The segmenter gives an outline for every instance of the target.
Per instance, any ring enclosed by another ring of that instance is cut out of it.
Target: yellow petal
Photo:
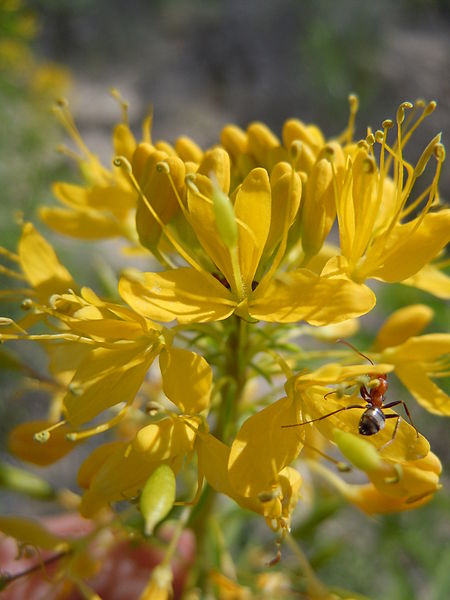
[[[222,239],[218,228],[212,199],[213,191],[213,186],[211,180],[203,174],[196,174],[193,180],[200,193],[200,194],[188,187],[187,194],[187,198],[192,227],[200,243],[206,252],[218,269],[224,276],[230,285],[234,283],[234,275],[231,262],[230,251]]]
[[[177,418],[167,418],[156,423],[152,423],[140,429],[132,443],[133,450],[141,454],[142,460],[157,462],[164,461],[182,455],[188,454],[191,450],[195,439],[198,422],[193,419]]]
[[[279,472],[297,457],[303,446],[301,440],[301,433],[297,428],[283,429],[282,425],[297,421],[297,412],[296,404],[291,398],[285,397],[270,405],[246,420],[237,434],[231,448],[228,466],[230,480],[233,487],[238,493],[246,497],[255,496],[270,489],[277,482]]]
[[[270,151],[280,147],[280,141],[270,129],[264,124],[260,122],[255,122],[250,124],[247,130],[248,140],[248,146],[251,153],[255,157],[258,164],[263,166],[266,168],[271,168],[272,166],[270,159]]]
[[[113,134],[113,139],[114,151],[116,156],[125,156],[130,162],[136,147],[136,141],[134,136],[127,124],[121,123],[115,126]]]
[[[344,277],[321,277],[306,269],[300,269],[283,275],[271,281],[268,285],[258,286],[249,301],[249,313],[255,318],[272,322],[282,322],[286,323],[304,320],[313,325],[327,325],[365,314],[371,310],[375,304],[376,298],[373,292],[366,286],[355,283]]]
[[[201,412],[209,406],[212,382],[212,370],[206,360],[201,356],[189,350],[173,347],[165,347],[160,354],[159,359],[164,393],[182,412],[193,414]]]
[[[414,363],[409,364],[406,362],[396,366],[395,373],[422,407],[432,413],[445,416],[450,416],[450,397],[430,379],[424,366]]]
[[[65,395],[63,403],[67,419],[73,426],[78,426],[89,421],[106,409],[122,402],[131,402],[134,398],[143,382],[148,369],[158,353],[158,349],[147,346],[149,341],[145,340],[139,344],[126,344],[118,349],[102,348],[95,348],[86,357],[78,368],[71,383],[72,390]]]
[[[379,330],[373,345],[375,350],[382,350],[391,346],[397,346],[403,343],[409,338],[418,334],[426,327],[433,318],[434,312],[430,307],[422,304],[417,304],[402,308],[396,311],[387,319]]]
[[[333,187],[333,174],[331,165],[328,159],[322,158],[315,164],[305,187],[305,192],[303,197],[301,219],[302,217],[302,246],[304,251],[307,256],[313,256],[319,252],[333,224],[336,213],[334,188]]]
[[[46,429],[55,423],[43,420],[23,423],[14,428],[9,435],[9,450],[20,459],[41,466],[47,466],[57,461],[77,447],[77,442],[67,441],[66,434],[74,430],[64,425],[52,431],[49,440],[44,443],[37,442],[33,438],[34,434]]]
[[[50,295],[65,292],[70,288],[75,289],[76,285],[70,274],[67,270],[59,261],[51,245],[39,234],[31,223],[26,223],[23,228],[22,234],[18,246],[18,252],[22,269],[25,275],[38,294],[43,296],[47,300]]]
[[[198,173],[210,177],[212,172],[213,173],[221,190],[228,195],[230,188],[230,161],[228,153],[223,149],[218,147],[207,151],[204,155],[198,169]]]
[[[302,185],[301,180],[298,174],[292,172],[292,168],[288,163],[282,162],[276,165],[272,171],[270,178],[271,188],[271,215],[270,228],[264,252],[264,254],[270,256],[283,235],[285,229],[289,229],[293,222],[299,209],[302,191]]]
[[[379,514],[386,514],[400,512],[417,508],[425,504],[432,499],[432,495],[427,495],[416,499],[400,498],[383,494],[372,484],[367,484],[363,485],[349,485],[345,491],[344,496],[361,510],[368,515]]]
[[[269,234],[271,214],[271,191],[268,174],[264,169],[258,168],[251,171],[243,182],[237,193],[235,201],[235,214],[238,221],[239,233],[238,245],[239,249],[239,260],[244,289],[251,290],[253,280]]]
[[[200,163],[203,156],[203,152],[201,148],[190,138],[186,136],[180,136],[176,141],[175,146],[175,150],[179,157],[185,162],[191,161],[196,163]]]
[[[87,490],[90,486],[93,478],[110,456],[120,449],[124,449],[128,445],[126,442],[118,441],[106,443],[94,449],[88,457],[84,460],[79,469],[77,476],[77,484],[81,487]]]
[[[228,468],[228,463],[230,452],[230,448],[209,433],[199,432],[196,441],[196,447],[198,455],[198,464],[199,474],[206,479],[213,489],[220,493],[224,494],[233,499],[241,506],[258,513],[263,513],[263,508],[262,503],[255,498],[247,498],[237,493],[230,482]]]
[[[50,207],[41,207],[39,210],[39,215],[42,221],[50,228],[62,234],[77,238],[89,240],[114,238],[122,236],[124,232],[122,227],[112,215],[103,214],[95,210],[75,211]]]
[[[122,277],[119,283],[119,292],[123,299],[137,312],[142,315],[160,321],[171,321],[177,318],[180,323],[204,322],[224,319],[234,312],[236,302],[230,292],[210,274],[189,268],[181,268],[161,273],[144,273],[141,282]]]
[[[412,286],[430,293],[441,299],[450,299],[450,277],[435,266],[431,264],[425,266],[412,276],[402,281],[402,284]]]
[[[383,258],[383,266],[373,271],[370,275],[388,282],[402,281],[414,275],[436,256],[448,242],[450,238],[450,208],[434,213],[430,213],[426,215],[420,225],[416,228],[416,224],[421,217],[417,218],[409,223],[397,226],[391,234],[389,241],[389,245],[386,249],[387,256]],[[374,246],[373,253],[378,252]]]
[[[399,477],[387,478],[380,473],[368,473],[368,476],[371,481],[380,492],[388,496],[393,496],[406,499],[414,498],[433,494],[439,488],[439,476],[434,471],[407,463],[401,465],[398,476]]]
[[[383,360],[396,363],[403,362],[410,363],[414,361],[419,361],[428,362],[444,355],[450,352],[450,334],[442,333],[435,333],[415,337],[411,337],[402,344],[395,347],[385,349],[382,354]]]

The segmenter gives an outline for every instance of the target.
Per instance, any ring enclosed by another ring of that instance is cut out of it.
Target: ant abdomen
[[[365,410],[360,419],[358,429],[360,434],[367,436],[373,435],[377,433],[385,427],[385,416],[383,412],[380,408],[371,406]]]

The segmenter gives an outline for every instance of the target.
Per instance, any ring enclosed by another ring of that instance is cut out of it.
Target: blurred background
[[[364,137],[368,124],[377,129],[384,118],[392,118],[400,102],[420,98],[437,100],[438,109],[418,130],[409,158],[416,160],[429,140],[440,130],[447,145],[450,125],[450,0],[339,0],[127,0],[38,0],[20,3],[16,0],[0,0],[0,244],[14,249],[20,229],[16,223],[19,212],[36,223],[35,210],[38,203],[51,200],[51,181],[78,178],[72,165],[54,149],[66,139],[49,110],[57,96],[67,95],[77,123],[88,146],[107,164],[111,159],[111,135],[113,124],[121,119],[119,106],[108,91],[116,86],[130,105],[130,123],[137,135],[150,103],[154,108],[153,137],[172,141],[180,135],[190,135],[203,147],[216,142],[223,125],[232,121],[243,127],[253,120],[263,120],[279,135],[285,118],[294,117],[318,124],[329,138],[345,129],[348,115],[347,95],[354,91],[360,98],[356,135]],[[327,583],[352,588],[375,599],[407,600],[412,599],[441,600],[450,596],[450,498],[447,491],[442,491],[429,506],[413,513],[369,519],[323,495],[323,504],[300,525],[299,536],[320,577]],[[4,449],[7,430],[30,415],[30,409],[9,375],[2,375],[0,405],[0,442]],[[422,302],[433,305],[438,312],[431,331],[444,330],[449,313],[428,294],[400,286],[389,286],[389,295],[380,290],[379,309],[386,314],[409,303]],[[444,462],[449,454],[446,421],[426,414],[411,402],[414,419]],[[80,273],[80,255],[69,242],[49,234],[61,257],[75,275]],[[72,483],[67,463],[48,469],[50,479]],[[440,187],[443,198],[450,198],[450,170],[445,165]],[[17,496],[5,494],[0,511],[17,507]],[[28,510],[36,513],[51,510],[36,500]],[[88,267],[82,267],[84,280],[95,277]],[[393,398],[406,396],[400,387],[391,392]],[[73,462],[79,463],[81,454],[76,449]],[[8,306],[1,306],[1,314],[8,314]],[[337,510],[340,518],[327,518]],[[40,403],[34,391],[33,403]]]

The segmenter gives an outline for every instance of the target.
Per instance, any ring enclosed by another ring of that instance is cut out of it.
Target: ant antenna
[[[367,360],[373,365],[374,365],[373,361],[367,356],[361,352],[353,345],[349,342],[345,340],[341,339],[337,339],[336,342],[344,344],[350,348],[356,353]]]

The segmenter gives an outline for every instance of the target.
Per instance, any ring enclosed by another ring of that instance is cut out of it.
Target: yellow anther
[[[33,301],[29,298],[22,300],[21,306],[22,310],[29,310],[31,309],[33,305]]]
[[[38,442],[39,443],[43,443],[47,442],[50,438],[50,432],[47,430],[45,430],[34,434],[33,437],[34,441]]]
[[[193,178],[193,174],[188,174],[185,179],[186,186],[193,194],[200,195],[200,192],[197,186],[194,182]]]
[[[367,150],[369,149],[369,147],[366,141],[367,140],[359,140],[357,143],[357,147],[359,148],[363,148]]]
[[[436,158],[439,162],[443,162],[445,159],[446,155],[445,146],[441,143],[437,143],[434,147],[433,151]]]
[[[395,472],[396,473],[392,476],[384,478],[385,483],[390,484],[394,484],[398,483],[401,479],[403,475],[403,471],[401,465],[397,463],[396,463],[392,465]]]
[[[377,142],[379,143],[383,143],[385,134],[383,131],[379,130],[377,130],[374,135]]]
[[[414,108],[413,107],[413,103],[407,101],[402,103],[399,107],[397,111],[396,120],[398,125],[402,124],[405,118],[405,110]]]
[[[375,135],[372,133],[371,133],[366,136],[366,141],[369,146],[373,146],[375,144],[376,140]]]
[[[124,169],[127,173],[131,175],[132,173],[132,167],[128,159],[123,156],[116,156],[113,160],[113,165],[116,167]]]
[[[322,149],[321,156],[330,162],[334,162],[335,158],[335,150],[332,146],[328,145],[327,145]]]
[[[363,161],[363,169],[365,173],[370,174],[375,172],[376,171],[376,167],[373,159],[369,157],[366,157]]]
[[[433,153],[436,157],[436,149],[440,144],[441,135],[440,133],[434,137],[427,146],[420,157],[414,170],[415,177],[419,177],[423,172]]]
[[[435,109],[437,105],[436,101],[432,101],[425,107],[424,112],[424,116],[427,116],[431,114]]]
[[[71,383],[68,385],[68,389],[70,393],[74,396],[81,396],[83,393],[83,388],[77,384]]]
[[[163,173],[170,174],[170,168],[167,162],[165,161],[161,161],[156,164],[156,169],[159,173]]]
[[[290,145],[289,150],[289,154],[295,166],[296,163],[299,159],[303,151],[303,144],[300,140],[296,140]]]
[[[389,129],[393,127],[394,125],[393,121],[390,119],[385,119],[382,123],[382,127],[385,129]]]
[[[359,99],[357,95],[355,94],[350,94],[348,98],[351,113],[354,114],[358,111],[359,107]]]

